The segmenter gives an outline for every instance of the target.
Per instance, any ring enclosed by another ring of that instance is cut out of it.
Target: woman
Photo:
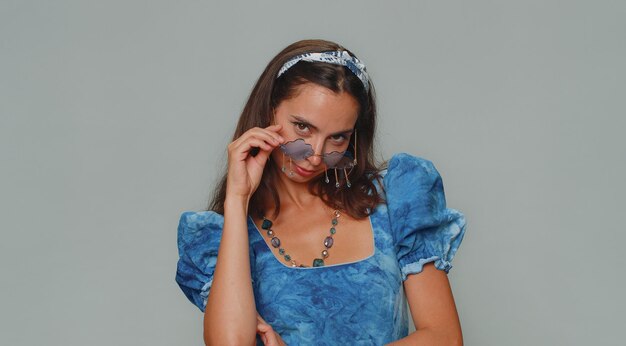
[[[430,161],[404,153],[394,155],[382,168],[373,163],[376,114],[373,85],[362,62],[349,51],[335,43],[321,40],[304,40],[290,45],[272,59],[258,80],[241,115],[232,141],[228,146],[228,170],[217,189],[209,211],[182,213],[178,229],[179,260],[176,280],[187,297],[204,313],[204,340],[209,345],[249,345],[255,343],[269,345],[305,345],[462,344],[461,328],[447,276],[451,263],[465,232],[464,214],[446,207],[441,177]],[[408,336],[407,300],[417,331]]]

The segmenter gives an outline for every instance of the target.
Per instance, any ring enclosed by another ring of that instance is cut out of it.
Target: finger
[[[245,144],[247,150],[244,151],[249,151],[252,147],[257,147],[263,150],[270,151],[274,149],[277,145],[272,144],[274,143],[269,143],[261,139],[259,139],[253,138],[255,139],[251,139]]]
[[[265,165],[269,160],[269,158],[272,153],[276,148],[272,148],[274,149],[268,151],[262,150],[260,150],[256,156],[254,158],[257,162],[257,163],[263,167],[265,166]]]
[[[275,332],[273,331],[266,333],[267,343],[267,345],[275,346],[279,346],[278,340]]]
[[[266,346],[279,346],[279,344],[278,340],[274,331],[269,331],[267,332],[261,332],[260,335],[263,341]]]
[[[271,330],[271,326],[268,325],[263,323],[259,323],[258,325],[257,323],[257,331],[264,333],[266,333],[270,331]]]
[[[267,339],[266,332],[261,331],[257,325],[257,333],[261,338],[262,340],[264,345],[267,345]]]
[[[270,152],[278,145],[273,145],[266,142],[260,139],[252,138],[244,142],[238,144],[230,148],[235,156],[237,160],[243,160],[247,158],[248,154],[253,147],[257,147],[263,150]]]
[[[277,341],[273,340],[272,339],[271,337],[274,333],[272,329],[269,325],[263,323],[259,323],[257,326],[257,332],[261,337],[263,341],[264,345],[277,345]]]
[[[266,131],[270,131],[270,133],[275,134],[277,139],[278,139],[280,143],[285,142],[285,139],[281,136],[280,132],[282,129],[282,125],[274,125],[270,127],[265,129]]]
[[[244,133],[244,135],[249,136],[251,135],[256,136],[268,136],[275,139],[279,142],[284,141],[282,137],[278,132],[282,126],[280,125],[271,125],[266,128],[262,128],[256,127],[249,130]]]
[[[264,132],[265,130],[260,129],[256,130],[251,130],[245,133],[232,143],[236,146],[246,142],[251,139],[260,139],[273,144],[280,144],[281,142],[280,136],[268,132]]]
[[[271,134],[275,134],[278,138],[279,139],[281,138],[281,134],[279,133],[283,130],[283,126],[279,124],[274,124],[276,125],[271,125],[263,129],[266,131],[270,132]]]
[[[242,139],[234,142],[229,145],[229,151],[234,151],[243,154],[243,153],[247,154],[252,147],[258,147],[264,150],[272,151],[276,147],[280,145],[280,142],[269,136],[264,136],[262,137],[250,137],[246,139]]]
[[[257,313],[257,330],[262,332],[265,333],[272,331],[272,327],[259,315]]]

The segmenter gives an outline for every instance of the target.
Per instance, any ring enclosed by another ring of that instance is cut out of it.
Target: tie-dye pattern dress
[[[408,336],[408,312],[402,283],[408,275],[421,272],[425,263],[434,262],[437,269],[447,272],[452,268],[451,262],[463,238],[466,226],[465,217],[460,211],[446,207],[442,179],[433,164],[428,160],[401,152],[390,159],[387,169],[382,171],[385,203],[379,204],[369,216],[372,228],[375,248],[373,255],[359,261],[319,267],[291,267],[276,258],[252,219],[248,218],[250,266],[256,309],[288,345],[382,345]],[[223,216],[213,211],[188,212],[181,214],[178,230],[178,243],[179,257],[175,279],[187,298],[203,312],[211,286],[224,222]],[[263,344],[257,335],[257,345]]]

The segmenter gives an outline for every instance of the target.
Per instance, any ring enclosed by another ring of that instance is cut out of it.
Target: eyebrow
[[[316,126],[312,124],[307,120],[297,115],[295,115],[291,114],[292,119],[296,120],[314,129],[314,130],[318,130],[320,129]],[[352,128],[340,131],[331,134],[331,136],[342,134],[350,133],[354,131],[353,130]]]

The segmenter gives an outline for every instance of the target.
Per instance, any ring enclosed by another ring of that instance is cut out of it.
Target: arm
[[[245,198],[227,197],[224,206],[224,227],[211,289],[208,298],[204,318],[204,340],[207,345],[253,345],[256,341],[257,313],[255,305],[250,272],[249,246],[246,220],[248,202]]]
[[[417,330],[406,337],[388,345],[392,346],[411,345],[448,345],[463,346],[463,341],[461,327],[450,285],[447,275],[444,271],[435,268],[433,261],[424,265],[422,273],[409,275],[404,282],[404,286],[412,317]]]
[[[224,223],[213,280],[205,308],[204,331],[204,340],[207,345],[256,345],[257,315],[251,276],[248,231],[247,226],[248,204],[253,194],[257,189],[270,154],[284,139],[274,132],[280,130],[281,125],[271,125],[263,129],[256,127],[250,129],[228,145],[228,170],[226,190],[226,197],[224,203]],[[260,149],[255,156],[250,155],[253,148]]]

